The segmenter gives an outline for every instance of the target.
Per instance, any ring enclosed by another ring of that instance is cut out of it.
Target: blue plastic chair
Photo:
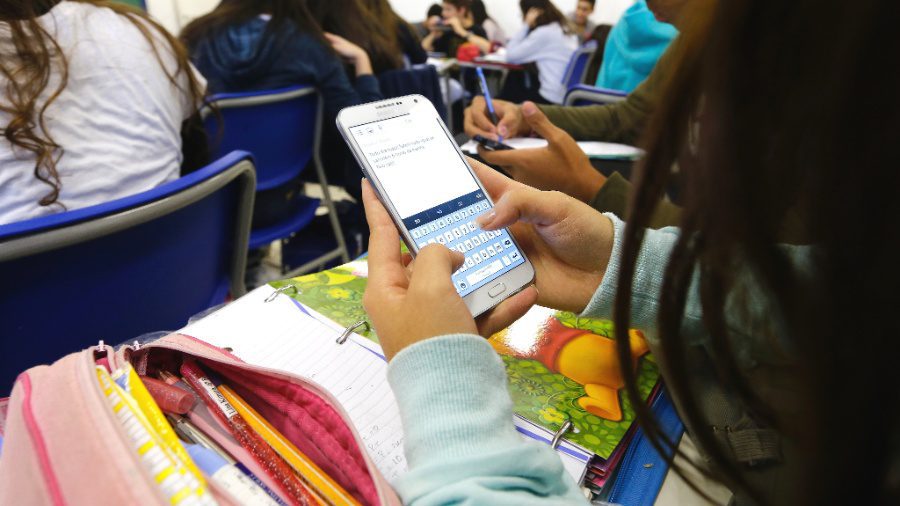
[[[582,84],[587,70],[588,64],[598,47],[598,43],[594,40],[590,40],[577,49],[572,55],[565,71],[562,82],[568,89],[576,85]]]
[[[179,329],[192,315],[226,300],[229,293],[236,298],[245,292],[244,271],[256,177],[250,153],[236,152],[184,177],[144,192],[102,204],[0,226],[0,337],[0,397],[10,389],[18,373],[37,364],[46,363],[104,340],[113,345],[151,331]]]
[[[564,100],[564,105],[569,106],[598,105],[602,105],[621,101],[625,100],[628,94],[622,91],[603,88],[582,84],[569,87]]]
[[[257,172],[257,192],[275,188],[297,178],[310,163],[314,165],[328,212],[337,247],[284,275],[289,277],[310,271],[336,258],[341,258],[343,262],[350,261],[343,234],[319,156],[323,107],[321,96],[313,86],[298,86],[283,89],[254,92],[218,94],[210,97],[202,112],[213,156],[234,150],[244,150],[253,153]],[[285,240],[311,223],[320,204],[319,198],[301,197],[302,203],[293,215],[273,225],[251,231],[249,249],[257,249],[278,240]]]

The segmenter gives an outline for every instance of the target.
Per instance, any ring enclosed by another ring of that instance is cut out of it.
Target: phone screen
[[[438,243],[465,254],[465,263],[451,276],[458,293],[463,297],[525,262],[524,258],[507,230],[485,231],[477,227],[474,219],[491,208],[491,204],[444,129],[431,104],[427,103],[412,107],[408,113],[349,127],[350,134],[361,149],[371,171],[384,190],[384,197],[394,208],[420,249],[431,243]]]

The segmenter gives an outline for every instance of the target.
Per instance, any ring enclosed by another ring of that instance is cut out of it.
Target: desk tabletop
[[[469,61],[458,61],[457,66],[464,68],[480,68],[488,70],[521,70],[525,68],[523,65],[519,64],[508,63],[500,60],[494,59],[476,58],[475,60]]]

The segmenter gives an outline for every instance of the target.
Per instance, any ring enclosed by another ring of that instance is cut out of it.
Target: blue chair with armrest
[[[337,258],[347,263],[349,257],[344,236],[328,186],[327,179],[319,157],[323,112],[322,97],[313,86],[296,86],[282,89],[251,92],[217,94],[208,98],[207,105],[201,112],[210,143],[210,149],[213,157],[232,150],[244,150],[253,153],[257,174],[257,192],[276,188],[298,178],[309,165],[313,165],[321,188],[337,247],[325,253],[284,275],[289,277],[313,270]],[[254,250],[278,240],[285,240],[311,223],[320,204],[320,199],[300,196],[301,202],[291,215],[263,228],[255,228],[251,231],[249,249]]]
[[[597,41],[593,40],[589,40],[576,50],[572,55],[565,71],[562,82],[568,89],[576,85],[582,84],[585,75],[587,71],[588,64],[597,49],[598,45]]]
[[[103,340],[113,345],[148,332],[182,327],[192,315],[245,293],[244,272],[254,194],[255,176],[252,158],[247,152],[234,152],[189,175],[144,192],[102,204],[0,226],[0,396],[9,391],[18,373],[35,365],[49,362]]]
[[[569,106],[598,105],[608,104],[625,100],[628,94],[622,91],[603,88],[583,84],[579,84],[569,87],[564,100],[564,105]]]

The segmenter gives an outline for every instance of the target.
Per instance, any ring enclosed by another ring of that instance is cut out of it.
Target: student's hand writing
[[[488,115],[485,98],[481,96],[476,96],[469,107],[464,111],[464,131],[471,137],[477,134],[496,141],[501,137],[505,139],[530,135],[531,127],[524,119],[520,106],[510,102],[496,99],[492,100],[499,123],[495,126],[491,121]]]
[[[372,74],[372,69],[370,59],[366,51],[359,46],[340,36],[330,33],[325,33],[326,38],[336,52],[355,67],[357,76]]]
[[[613,240],[613,229],[611,221],[585,204],[558,192],[540,191],[512,180],[479,162],[470,159],[470,165],[496,203],[493,211],[478,218],[479,225],[488,231],[509,227],[536,271],[536,286],[538,290],[538,304],[557,309],[579,312],[584,309],[603,278],[611,252]]]
[[[526,122],[536,133],[548,141],[548,145],[544,148],[489,151],[479,147],[479,156],[489,163],[500,166],[518,181],[542,190],[557,190],[588,203],[596,194],[607,179],[592,166],[589,159],[571,136],[551,123],[547,117],[532,102],[526,102],[521,108]]]
[[[369,280],[363,299],[363,304],[378,334],[380,342],[389,360],[404,347],[435,336],[457,333],[477,333],[486,337],[504,328],[520,317],[533,305],[537,295],[535,287],[529,287],[503,302],[476,322],[452,283],[450,276],[462,263],[463,255],[438,244],[423,247],[414,263],[401,255],[399,234],[389,215],[375,195],[368,182],[363,181],[362,196],[371,233],[369,244]]]

